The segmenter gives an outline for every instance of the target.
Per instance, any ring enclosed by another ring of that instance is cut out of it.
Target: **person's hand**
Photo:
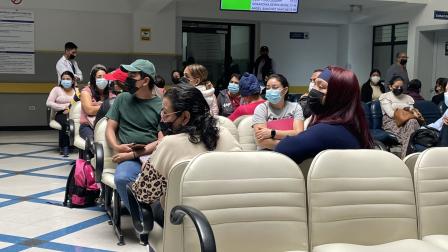
[[[115,163],[122,163],[122,162],[134,159],[134,153],[132,152],[128,153],[119,153],[115,155],[112,157],[112,161]]]
[[[127,153],[132,152],[132,148],[130,147],[134,144],[122,144],[117,146],[113,149],[117,152],[120,153]]]
[[[63,114],[67,114],[65,115],[69,114],[69,110],[67,109],[66,108],[63,112]]]
[[[448,126],[448,117],[445,116],[443,119],[443,123]]]
[[[271,129],[265,128],[258,128],[257,130],[256,128],[255,135],[258,141],[260,141],[266,139],[270,139],[271,137]]]

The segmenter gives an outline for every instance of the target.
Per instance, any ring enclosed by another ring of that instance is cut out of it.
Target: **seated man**
[[[154,65],[150,61],[140,59],[129,65],[122,65],[121,68],[124,72],[128,72],[128,77],[125,84],[129,92],[120,94],[107,114],[108,122],[106,132],[106,138],[109,144],[117,154],[113,156],[113,162],[118,163],[115,175],[115,183],[119,194],[125,206],[129,209],[129,203],[126,191],[126,185],[135,180],[141,169],[141,165],[139,157],[151,154],[155,149],[157,145],[158,126],[160,121],[160,112],[162,108],[162,103],[160,98],[154,95],[155,79],[156,73]]]
[[[439,131],[440,133],[439,142],[438,146],[443,147],[448,147],[448,110],[446,110],[443,116],[435,122],[431,124],[427,125],[427,127],[433,128]]]

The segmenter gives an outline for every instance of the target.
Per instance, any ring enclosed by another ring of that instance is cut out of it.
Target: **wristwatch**
[[[271,139],[274,139],[276,135],[276,130],[275,129],[271,129]]]

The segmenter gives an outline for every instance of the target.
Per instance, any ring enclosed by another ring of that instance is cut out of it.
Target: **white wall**
[[[373,26],[364,24],[350,24],[348,28],[349,32],[348,37],[348,63],[346,67],[354,72],[357,76],[360,83],[361,84],[368,79],[369,75],[372,65],[372,48],[373,30]]]
[[[444,30],[444,31],[437,32],[435,35],[435,42],[434,63],[434,72],[433,76],[434,76],[433,80],[434,84],[437,78],[442,77],[448,78],[448,55],[445,55],[445,45],[448,41],[448,30]]]
[[[338,60],[338,44],[339,30],[337,26],[321,26],[299,25],[293,25],[270,23],[262,23],[260,29],[260,40],[261,44],[269,46],[270,50],[270,55],[273,59],[275,63],[275,71],[279,73],[285,74],[289,81],[293,85],[305,85],[309,82],[309,78],[313,70],[317,68],[321,68],[333,64],[337,64]],[[309,32],[311,39],[305,40],[289,39],[289,32]]]

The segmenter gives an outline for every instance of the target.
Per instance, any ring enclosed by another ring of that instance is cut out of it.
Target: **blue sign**
[[[309,39],[309,33],[307,32],[290,32],[290,39]]]
[[[434,19],[437,19],[448,20],[448,11],[441,11],[435,10],[434,13]]]

